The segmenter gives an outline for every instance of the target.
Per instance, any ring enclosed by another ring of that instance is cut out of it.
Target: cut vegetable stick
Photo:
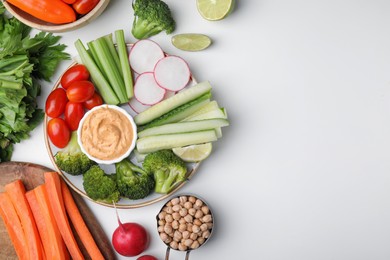
[[[25,235],[23,231],[22,225],[15,209],[7,193],[3,192],[0,195],[0,215],[4,223],[10,238],[13,244],[16,253],[19,259],[28,259],[28,255],[27,244]]]
[[[72,232],[68,218],[66,212],[62,194],[61,187],[61,180],[59,174],[56,172],[45,172],[44,175],[47,193],[48,193],[50,204],[53,210],[55,219],[61,233],[63,239],[70,253],[72,259],[84,259],[84,258],[79,248],[75,238]]]
[[[69,259],[69,255],[54,217],[54,214],[51,207],[46,189],[45,184],[42,184],[31,190],[26,193],[26,196],[32,210],[39,232],[45,252],[47,259]]]
[[[91,259],[100,259],[104,260],[104,257],[98,247],[93,237],[85,223],[75,202],[69,189],[64,181],[61,181],[61,186],[63,198],[66,210],[75,230],[79,236],[81,241],[86,249]]]
[[[21,221],[25,236],[27,240],[27,246],[29,254],[30,259],[44,259],[44,252],[39,233],[35,223],[34,218],[32,212],[25,195],[26,191],[23,182],[19,179],[5,185],[5,190],[12,202]]]
[[[121,69],[126,89],[126,93],[128,98],[129,99],[133,97],[133,79],[132,75],[129,61],[127,48],[125,40],[124,31],[122,30],[116,30],[115,33],[115,38],[116,40]]]

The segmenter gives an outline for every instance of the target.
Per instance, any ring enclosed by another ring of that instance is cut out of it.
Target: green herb
[[[58,43],[60,36],[54,36],[50,33],[41,32],[33,36],[30,35],[32,29],[25,25],[15,18],[6,16],[4,6],[0,2],[0,162],[11,160],[13,149],[13,144],[18,143],[23,140],[29,138],[29,134],[42,120],[44,114],[42,110],[37,107],[37,96],[39,96],[41,87],[37,80],[42,80],[49,81],[58,65],[63,60],[70,59],[70,55],[64,52],[66,46]]]

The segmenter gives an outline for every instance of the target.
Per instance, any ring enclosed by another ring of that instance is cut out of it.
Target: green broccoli
[[[59,168],[64,171],[72,175],[80,175],[86,172],[91,166],[96,165],[96,163],[88,158],[81,150],[77,140],[78,139],[77,135],[77,131],[73,131],[71,137],[71,138],[68,144],[64,149],[57,152],[54,157]]]
[[[92,199],[98,201],[109,203],[118,202],[120,198],[120,194],[117,188],[117,185],[114,178],[104,172],[98,165],[93,165],[89,170],[84,173],[83,178],[83,183],[84,189],[87,195]]]
[[[156,183],[155,188],[155,192],[164,194],[168,193],[177,185],[181,183],[186,180],[187,170],[185,162],[173,153],[172,150],[161,150],[153,152],[146,155],[143,164],[143,168],[148,172],[154,174],[154,178]]]
[[[116,172],[116,180],[119,192],[120,192],[121,196],[134,200],[145,198],[147,196],[152,192],[155,186],[155,182],[153,176],[145,171],[140,167],[136,166],[127,159],[125,159],[120,162],[115,164]]]
[[[164,31],[168,34],[172,33],[175,28],[175,23],[168,5],[164,1],[160,0],[136,0],[133,4],[134,15],[134,19],[132,29],[132,33],[135,38],[140,39],[144,39],[152,36]]]

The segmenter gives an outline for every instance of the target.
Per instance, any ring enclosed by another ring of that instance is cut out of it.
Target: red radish
[[[150,255],[144,255],[142,256],[137,258],[137,260],[159,260],[155,257]]]
[[[165,56],[164,52],[161,48],[157,43],[153,41],[148,39],[143,39],[145,40],[140,40],[135,43],[132,47],[129,53],[129,58],[130,66],[132,67],[133,71],[139,74],[146,72],[152,72],[156,64],[159,60]]]
[[[164,96],[164,99],[166,99],[175,95],[177,93],[173,91],[169,91],[167,90]]]
[[[141,103],[145,105],[153,105],[157,103],[163,99],[165,95],[166,91],[166,90],[160,87],[159,86],[155,80],[155,79],[152,72],[147,72],[140,74],[137,78],[134,85],[134,97]]]
[[[155,79],[160,86],[168,90],[174,91],[178,91],[184,88],[188,83],[190,79],[191,74],[187,62],[181,58],[177,56],[168,56],[159,60],[156,65],[154,69],[154,75]]]
[[[113,233],[112,238],[112,243],[115,250],[120,254],[124,256],[131,257],[136,256],[140,254],[146,250],[149,245],[149,235],[146,230],[142,225],[135,223],[127,222],[129,223],[123,223],[121,222],[117,211],[116,213],[119,226],[117,228]]]
[[[129,104],[132,110],[137,113],[137,114],[142,112],[149,108],[151,106],[149,105],[144,105],[137,100],[136,98],[132,98],[129,102]]]

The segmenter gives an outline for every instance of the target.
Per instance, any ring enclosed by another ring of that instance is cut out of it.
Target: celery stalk
[[[106,42],[104,38],[99,38],[91,42],[94,51],[95,51],[104,71],[107,78],[115,93],[119,99],[120,103],[124,103],[128,101],[126,96],[125,85],[122,78],[121,73],[117,70],[114,59],[113,59]]]
[[[107,47],[108,47],[112,57],[113,58],[117,69],[121,74],[122,78],[123,77],[123,73],[121,69],[121,65],[117,50],[116,49],[113,40],[112,34],[108,34],[108,35],[101,37],[106,41]]]
[[[92,42],[88,42],[87,44],[88,46],[88,50],[87,50],[91,57],[94,61],[98,67],[100,71],[107,80],[107,76],[106,76],[101,64],[98,58],[97,59],[97,54],[95,50],[92,46]]]
[[[102,97],[105,103],[115,105],[119,103],[120,101],[111,87],[109,83],[105,78],[92,58],[88,53],[80,39],[75,42],[75,46],[83,63],[88,69],[90,73],[92,79],[95,85]]]
[[[127,45],[126,47],[124,32],[123,30],[117,30],[116,32],[115,30],[115,35],[118,51],[120,62],[121,68],[123,75],[126,91],[126,92],[128,99],[132,98],[134,94],[133,91],[133,79],[131,70],[128,58]]]

